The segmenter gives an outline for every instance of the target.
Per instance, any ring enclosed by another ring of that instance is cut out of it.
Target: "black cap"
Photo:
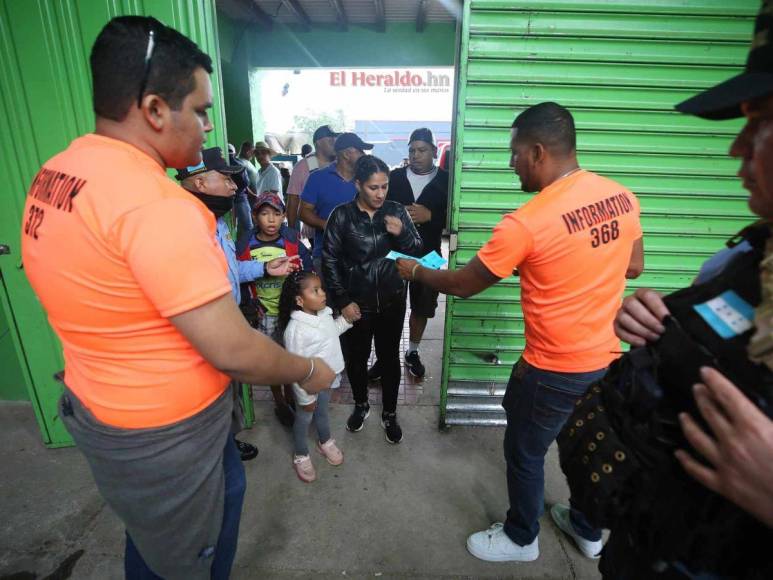
[[[324,125],[317,128],[314,133],[312,141],[316,143],[318,141],[324,138],[330,137],[337,138],[340,134],[335,132],[331,129],[329,125]]]
[[[224,158],[220,147],[214,147],[202,150],[202,162],[195,166],[190,166],[177,170],[176,179],[180,181],[188,177],[214,170],[227,175],[237,174],[244,170],[244,167],[240,165],[228,165]]]
[[[436,144],[432,132],[429,128],[418,128],[413,131],[410,136],[408,142],[409,144],[415,141],[422,141],[427,143],[436,148]]]
[[[375,146],[372,144],[363,142],[361,138],[354,133],[345,132],[340,134],[335,141],[335,151],[338,152],[346,149],[352,147],[359,149],[360,151],[371,150]]]
[[[773,32],[773,0],[764,0],[756,19],[753,39],[744,72],[676,105],[675,110],[708,119],[718,120],[742,117],[741,103],[773,93],[773,47],[771,43]]]

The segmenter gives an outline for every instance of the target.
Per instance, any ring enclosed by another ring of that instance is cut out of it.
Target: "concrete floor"
[[[503,428],[458,427],[442,432],[438,430],[438,407],[444,319],[440,313],[428,326],[421,347],[428,374],[420,384],[407,375],[403,380],[398,414],[406,437],[396,446],[386,443],[378,420],[380,409],[376,407],[362,432],[353,434],[343,428],[351,406],[345,403],[331,405],[332,432],[345,454],[345,464],[335,469],[313,455],[319,479],[311,485],[298,481],[291,466],[291,434],[275,420],[271,403],[256,396],[256,426],[240,436],[261,448],[258,459],[246,463],[247,489],[233,579],[352,578],[473,578],[598,579],[597,562],[583,558],[546,516],[541,521],[540,558],[532,563],[487,564],[467,554],[466,536],[503,519],[508,506],[502,452]],[[0,403],[0,540],[0,580],[106,580],[122,578],[123,527],[97,494],[85,460],[75,449],[48,450],[43,447],[30,405],[21,403]],[[546,464],[546,503],[567,502],[568,491],[553,447]],[[380,393],[374,388],[370,400],[380,402]]]
[[[585,559],[545,516],[540,537],[541,558],[526,564],[492,564],[479,561],[465,551],[465,536],[503,518],[507,504],[501,449],[502,429],[454,427],[448,432],[437,431],[437,407],[426,405],[400,407],[399,414],[406,434],[402,445],[388,445],[374,413],[362,433],[347,433],[343,427],[349,408],[338,404],[331,409],[335,435],[346,456],[345,464],[336,469],[317,459],[318,481],[310,485],[300,482],[292,472],[290,433],[279,426],[268,403],[256,404],[257,426],[243,437],[261,447],[258,459],[245,464],[248,482],[234,579],[273,578],[492,578],[597,579],[596,562]],[[122,577],[123,531],[120,523],[97,494],[84,459],[75,449],[46,450],[41,444],[31,409],[27,404],[8,403],[0,405],[0,432],[5,443],[0,450],[0,579],[67,578],[103,580]],[[554,449],[548,459],[546,502],[567,501],[567,492]]]

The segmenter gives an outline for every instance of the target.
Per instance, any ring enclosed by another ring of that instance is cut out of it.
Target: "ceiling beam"
[[[283,5],[291,12],[293,16],[306,31],[311,30],[312,26],[311,20],[303,8],[298,0],[283,0]]]
[[[376,13],[376,26],[378,31],[382,32],[386,32],[386,21],[384,4],[383,0],[374,0],[374,4]]]
[[[329,0],[331,6],[334,10],[336,12],[336,16],[339,28],[343,31],[346,31],[348,28],[348,19],[344,8],[341,0]]]
[[[274,22],[270,15],[263,10],[259,5],[257,0],[248,0],[247,3],[250,8],[251,12],[254,16],[259,24],[261,24],[265,29],[272,30]]]
[[[419,2],[416,21],[416,31],[419,33],[423,32],[426,26],[427,20],[427,14],[428,10],[429,0],[420,0]]]

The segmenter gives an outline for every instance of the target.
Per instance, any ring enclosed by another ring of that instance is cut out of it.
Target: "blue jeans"
[[[539,519],[544,510],[544,459],[549,447],[572,412],[577,399],[586,393],[589,386],[605,374],[606,369],[580,373],[559,373],[539,369],[520,359],[513,369],[502,404],[507,414],[507,424],[504,441],[504,453],[507,466],[507,481],[510,506],[504,526],[504,531],[513,542],[522,546],[530,544],[539,534]],[[601,531],[592,527],[581,513],[572,508],[571,521],[578,534],[591,541],[601,540]]]
[[[242,507],[246,486],[245,474],[238,449],[230,433],[224,449],[223,462],[225,485],[224,510],[220,534],[214,552],[210,554],[201,554],[200,557],[212,557],[211,578],[215,580],[227,580],[230,576],[232,565],[235,557]],[[126,580],[163,580],[148,567],[127,532],[124,564]]]
[[[308,433],[310,425],[313,419],[317,432],[317,439],[321,445],[330,439],[331,435],[329,415],[329,404],[331,393],[331,389],[326,389],[319,392],[317,397],[315,410],[311,412],[303,410],[300,405],[296,405],[295,416],[295,420],[293,424],[294,448],[295,455],[300,456],[309,454],[308,442]]]

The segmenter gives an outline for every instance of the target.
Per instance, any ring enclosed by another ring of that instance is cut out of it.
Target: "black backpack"
[[[672,315],[664,322],[665,331],[657,342],[632,350],[613,363],[607,373],[580,401],[558,438],[561,467],[567,476],[573,503],[597,527],[609,528],[612,533],[601,568],[615,571],[610,577],[646,578],[645,571],[632,568],[643,563],[680,562],[693,571],[711,572],[732,578],[773,578],[773,559],[767,551],[773,544],[773,532],[741,509],[689,477],[672,454],[676,448],[691,449],[679,427],[678,414],[686,411],[704,425],[692,395],[692,385],[699,382],[700,366],[715,367],[737,385],[770,418],[773,408],[773,374],[766,366],[749,361],[746,349],[755,328],[723,338],[701,312],[708,301],[721,296],[753,308],[761,302],[759,266],[771,228],[766,224],[756,224],[744,230],[727,244],[733,246],[739,237],[748,241],[753,250],[735,255],[719,274],[703,283],[675,292],[663,299]]]

